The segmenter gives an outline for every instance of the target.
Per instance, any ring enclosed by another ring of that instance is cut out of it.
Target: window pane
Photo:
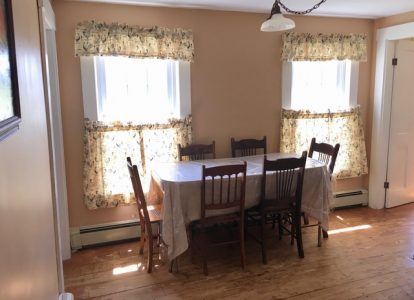
[[[178,62],[169,60],[145,59],[139,59],[116,57],[99,57],[100,61],[98,71],[100,73],[99,87],[101,106],[102,107],[100,119],[107,121],[119,121],[126,122],[131,121],[135,123],[145,123],[164,122],[174,116],[175,93],[170,93],[171,89],[175,90],[176,81],[175,78],[170,78],[177,67]]]
[[[311,62],[305,61],[303,62],[292,62],[292,84],[291,109],[307,109],[313,111],[320,111],[344,109],[349,106],[349,86],[351,61],[339,61]]]

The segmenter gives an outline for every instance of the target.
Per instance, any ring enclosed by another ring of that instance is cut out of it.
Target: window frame
[[[292,81],[293,77],[292,76],[292,62],[283,62],[282,65],[282,108],[287,109],[291,109]],[[351,61],[349,88],[349,107],[353,107],[357,106],[358,93],[359,71],[359,62],[355,61]]]
[[[80,56],[81,76],[83,101],[84,113],[84,117],[92,121],[101,121],[100,117],[102,114],[102,104],[100,100],[101,98],[99,87],[99,81],[105,80],[104,78],[104,74],[98,71],[99,68],[98,63],[97,56]],[[190,62],[184,61],[178,61],[178,67],[173,75],[175,78],[177,88],[171,91],[176,94],[175,99],[179,99],[179,103],[175,103],[174,117],[181,119],[191,115],[191,67]]]

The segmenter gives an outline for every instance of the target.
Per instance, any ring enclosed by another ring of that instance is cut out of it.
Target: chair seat
[[[224,224],[240,220],[240,218],[239,214],[235,213],[231,214],[229,214],[214,216],[205,218],[203,221],[199,220],[198,221],[194,221],[192,226],[196,226],[197,227],[202,225],[200,224],[203,224],[207,226],[218,224]]]
[[[281,213],[287,211],[291,211],[293,207],[294,208],[295,204],[293,196],[291,199],[288,199],[285,201],[263,200],[263,208],[265,213],[279,212]],[[261,205],[257,205],[247,210],[248,213],[253,213],[253,214],[257,213],[260,214],[261,209]]]
[[[154,205],[151,205],[147,206],[149,216],[151,224],[152,223],[159,223],[162,219],[162,205],[158,204]]]

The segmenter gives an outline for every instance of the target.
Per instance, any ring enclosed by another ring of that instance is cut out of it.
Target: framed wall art
[[[0,0],[0,140],[2,140],[13,133],[18,130],[21,119],[18,84],[15,46],[11,0]]]

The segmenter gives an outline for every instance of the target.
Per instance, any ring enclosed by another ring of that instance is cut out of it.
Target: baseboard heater
[[[135,219],[136,220],[129,220],[117,222],[102,224],[88,226],[76,227],[70,229],[71,241],[71,246],[72,250],[78,250],[82,248],[99,245],[102,245],[120,241],[124,241],[138,239],[140,236],[140,226],[139,221]],[[153,231],[158,230],[157,225],[153,224]]]
[[[138,220],[134,219],[125,221],[102,224],[78,227],[71,228],[71,246],[72,250],[78,250],[87,247],[107,244],[115,242],[137,239],[140,237],[140,225]],[[359,205],[368,206],[368,191],[364,189],[344,191],[334,193],[334,208]],[[153,230],[159,230],[154,223]]]
[[[359,205],[365,206],[368,205],[368,190],[364,189],[356,189],[358,190],[354,190],[335,192],[333,195],[334,204],[333,204],[335,208]]]

